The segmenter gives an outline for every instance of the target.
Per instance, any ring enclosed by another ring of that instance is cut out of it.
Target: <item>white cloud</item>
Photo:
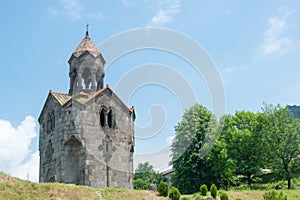
[[[60,0],[60,2],[62,5],[62,9],[54,8],[56,7],[50,7],[49,10],[50,14],[54,16],[65,16],[69,18],[70,20],[74,21],[79,20],[83,18],[87,19],[92,18],[90,19],[103,20],[104,18],[104,16],[102,12],[86,12],[86,8],[81,4],[80,0]]]
[[[291,11],[285,9],[279,9],[278,14],[275,16],[271,17],[268,21],[268,28],[264,34],[264,39],[262,44],[259,48],[257,56],[257,58],[262,58],[274,56],[280,56],[286,53],[292,48],[293,42],[286,34],[288,30],[289,30],[291,26],[292,25],[288,23],[288,17],[290,16],[291,12]]]
[[[21,123],[17,128],[13,127],[11,123],[6,120],[0,119],[0,170],[13,176],[19,177],[20,178],[27,179],[27,172],[29,173],[29,177],[31,181],[38,182],[38,177],[39,161],[38,152],[32,153],[29,148],[32,141],[37,135],[36,130],[35,132],[36,123],[34,118],[28,115]]]
[[[30,181],[37,182],[39,181],[39,162],[40,158],[39,155],[39,151],[37,151],[30,155],[30,156],[29,160],[21,164],[16,166],[15,168],[10,171],[11,175],[25,180],[29,179]]]
[[[152,26],[160,26],[172,21],[173,16],[178,13],[181,5],[180,0],[162,0],[158,1],[158,6],[159,8],[155,15],[152,18],[149,25]]]
[[[232,73],[236,71],[237,69],[237,67],[228,67],[223,70],[227,73]]]

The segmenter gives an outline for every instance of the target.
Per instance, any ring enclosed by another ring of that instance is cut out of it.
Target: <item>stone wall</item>
[[[40,119],[40,142],[39,146],[40,152],[40,181],[50,182],[55,181],[65,183],[72,183],[90,186],[100,188],[110,187],[127,188],[133,188],[133,160],[134,138],[134,126],[132,117],[129,112],[128,108],[107,90],[87,105],[82,105],[75,101],[67,103],[67,105],[61,106],[54,98],[50,96],[47,101],[42,115]],[[104,127],[101,126],[100,112],[103,107],[113,110],[114,116],[113,115],[114,123]],[[47,124],[49,121],[49,116],[55,117],[55,124],[52,128],[47,130]]]

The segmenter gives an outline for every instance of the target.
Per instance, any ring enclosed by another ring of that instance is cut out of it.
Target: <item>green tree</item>
[[[150,183],[154,183],[158,184],[162,179],[163,181],[163,176],[159,173],[154,170],[152,165],[148,162],[144,162],[146,163],[139,163],[135,171],[134,178],[134,180],[141,179],[145,181]]]
[[[213,182],[217,184],[219,187],[226,188],[230,185],[235,185],[236,175],[235,177],[236,166],[234,161],[230,156],[227,149],[226,137],[230,131],[232,132],[233,127],[232,122],[233,124],[233,116],[229,115],[224,115],[220,121],[222,122],[222,126],[221,127],[222,129],[220,137],[213,148],[211,152],[208,154],[207,159],[209,165],[212,172],[211,173],[213,176]]]
[[[183,116],[182,119],[175,128],[175,137],[171,148],[172,154],[172,158],[171,163],[176,172],[171,178],[172,185],[176,187],[183,193],[193,193],[198,191],[201,184],[206,183],[210,183],[212,176],[210,173],[210,169],[206,161],[201,153],[201,148],[204,144],[203,140],[207,135],[209,131],[209,126],[211,125],[213,117],[211,112],[204,107],[198,104],[196,104],[186,111]]]
[[[282,178],[288,181],[288,189],[291,189],[292,185],[291,180],[293,177],[293,171],[294,163],[300,153],[299,143],[300,141],[300,125],[299,120],[294,118],[292,113],[290,112],[288,108],[284,108],[279,105],[275,106],[271,105],[264,105],[263,111],[266,116],[266,119],[264,125],[265,138],[268,144],[269,152],[269,160],[272,165],[273,170]]]
[[[260,173],[260,169],[263,168],[265,161],[265,144],[263,138],[263,127],[264,115],[261,113],[255,113],[243,111],[238,111],[240,112],[236,112],[232,119],[227,126],[231,126],[225,131],[228,131],[225,136],[227,153],[228,153],[230,158],[234,161],[235,167],[235,173],[238,175],[242,175],[246,176],[248,185],[251,186],[251,182],[253,175],[257,175]]]

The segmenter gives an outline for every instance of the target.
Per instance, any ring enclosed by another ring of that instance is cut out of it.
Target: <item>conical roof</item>
[[[86,32],[86,35],[81,42],[77,47],[73,53],[74,56],[78,57],[83,53],[86,51],[90,52],[90,53],[96,57],[97,56],[100,54],[101,54],[97,47],[96,46],[90,38],[88,34],[88,32]]]

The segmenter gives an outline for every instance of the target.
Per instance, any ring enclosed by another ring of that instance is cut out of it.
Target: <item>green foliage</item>
[[[193,200],[202,200],[203,198],[198,194],[194,194],[192,197]]]
[[[167,197],[168,195],[168,184],[166,182],[160,181],[159,185],[158,186],[158,191],[161,196],[163,196]]]
[[[181,198],[181,200],[190,200],[190,198],[188,197],[185,197]]]
[[[287,200],[287,197],[288,196],[284,195],[282,191],[279,194],[278,192],[273,190],[274,191],[268,191],[263,194],[263,200]]]
[[[229,199],[228,194],[222,191],[221,193],[220,191],[220,200],[228,200]]]
[[[212,197],[214,198],[218,197],[217,196],[218,191],[216,185],[214,184],[212,184],[210,188],[210,192]]]
[[[257,175],[260,173],[260,169],[265,167],[264,166],[266,156],[265,145],[263,138],[263,125],[264,115],[261,113],[255,113],[243,111],[239,111],[241,112],[236,112],[234,116],[228,116],[229,119],[226,124],[228,127],[225,134],[224,138],[226,145],[227,152],[229,156],[232,160],[234,169],[237,174],[245,176],[247,181],[248,185],[251,186],[252,180],[253,175]],[[261,142],[256,142],[259,140]]]
[[[139,163],[135,171],[134,178],[134,180],[141,179],[145,181],[150,183],[154,183],[158,184],[162,179],[163,181],[163,177],[161,173],[158,173],[154,171],[153,166],[148,162],[144,162],[146,163]]]
[[[169,194],[169,198],[172,200],[180,200],[180,197],[181,195],[178,189],[174,187],[171,187]]]
[[[204,144],[203,142],[204,138],[208,135],[210,129],[210,125],[213,125],[214,121],[211,112],[204,107],[198,104],[196,104],[184,113],[182,120],[175,128],[175,137],[171,147],[172,153],[172,159],[171,163],[176,172],[171,178],[172,185],[178,188],[183,194],[192,193],[199,191],[199,186],[205,182],[199,182],[199,180],[204,180],[208,182],[211,178],[210,169],[203,157],[203,153],[201,150]]]
[[[273,169],[278,178],[282,178],[288,181],[288,189],[291,189],[292,185],[291,180],[293,177],[293,171],[296,166],[294,163],[296,162],[296,158],[300,153],[300,148],[299,144],[300,138],[300,124],[299,120],[294,118],[292,114],[287,107],[283,108],[279,105],[275,106],[269,105],[264,105],[264,108],[263,108],[266,118],[264,125],[265,140],[266,140],[268,145],[266,147],[269,154],[269,161],[271,165],[270,167]]]
[[[208,191],[207,185],[205,184],[204,184],[200,186],[200,193],[202,196],[206,196]]]
[[[248,184],[247,188],[259,188],[258,183],[264,183],[269,182],[269,188],[272,187],[271,183],[279,180],[287,180],[288,189],[292,188],[292,179],[295,173],[300,173],[300,159],[296,156],[300,154],[300,120],[295,118],[288,108],[283,108],[279,105],[275,106],[269,105],[265,105],[261,112],[256,113],[245,111],[238,111],[233,115],[225,115],[218,121],[215,120],[211,112],[201,105],[196,104],[185,112],[181,120],[175,128],[175,136],[172,146],[172,158],[171,163],[176,172],[171,178],[172,185],[178,188],[183,194],[199,192],[198,186],[204,184],[210,185],[214,183],[220,188],[228,189],[231,186],[238,186],[245,187],[244,183]],[[267,176],[260,169],[271,169]],[[218,133],[222,133],[218,139]],[[209,144],[215,144],[213,147]]]
[[[139,178],[135,180],[134,181],[134,189],[139,190],[148,190],[150,186],[150,183],[149,183],[145,181],[140,178]]]
[[[237,198],[235,199],[237,200],[241,200],[243,199]]]

